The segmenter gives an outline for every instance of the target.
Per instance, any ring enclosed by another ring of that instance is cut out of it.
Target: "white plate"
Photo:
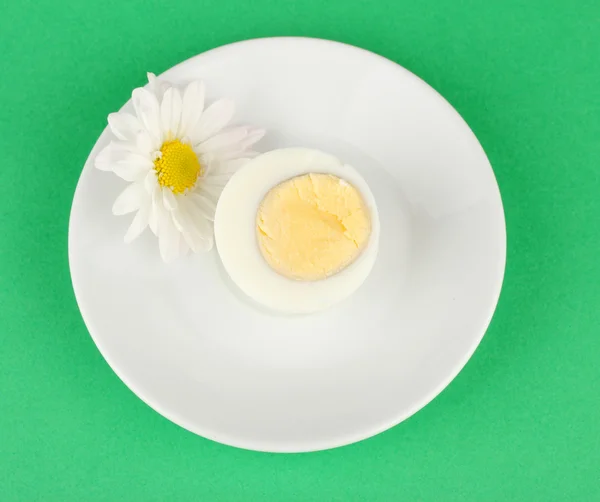
[[[347,45],[314,39],[274,38],[237,43],[204,53],[167,71],[163,77],[178,84],[202,77],[210,91],[237,101],[237,121],[266,127],[268,134],[260,146],[264,150],[288,146],[306,146],[328,151],[355,167],[368,182],[379,207],[381,230],[379,257],[369,278],[352,297],[324,313],[294,317],[274,316],[253,307],[226,277],[215,251],[166,266],[160,260],[156,243],[148,232],[129,246],[122,239],[131,217],[112,217],[111,204],[124,185],[116,176],[93,169],[94,157],[110,138],[105,130],[86,161],[74,198],[69,229],[69,258],[73,284],[81,313],[98,348],[119,377],[144,401],[167,418],[189,430],[222,443],[255,450],[294,452],[331,448],[364,439],[401,422],[427,404],[455,377],[474,351],[490,322],[501,288],[505,262],[505,225],[500,195],[491,167],[478,141],[463,120],[443,98],[413,74],[377,55]]]

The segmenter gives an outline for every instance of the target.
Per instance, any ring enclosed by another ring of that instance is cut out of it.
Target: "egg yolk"
[[[354,261],[367,243],[371,230],[369,212],[359,192],[352,185],[333,175],[313,173],[292,178],[278,185],[269,191],[261,203],[257,213],[257,234],[260,249],[267,263],[277,272],[291,279],[310,281],[324,279],[340,271]]]

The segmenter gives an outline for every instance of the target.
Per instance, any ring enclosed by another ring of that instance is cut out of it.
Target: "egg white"
[[[224,189],[217,205],[214,224],[216,246],[225,269],[233,281],[247,296],[268,309],[286,313],[309,313],[325,309],[345,299],[357,290],[369,275],[377,257],[380,228],[378,213],[374,198],[366,182],[358,172],[335,157],[317,150],[301,148],[287,148],[272,151],[256,157],[237,172],[230,180]],[[272,188],[286,180],[308,173],[320,173],[334,175],[354,186],[360,193],[370,213],[371,231],[368,242],[360,255],[348,266],[336,274],[320,281],[300,281],[287,278],[274,271],[262,256],[256,234],[256,217],[259,206],[265,196]]]

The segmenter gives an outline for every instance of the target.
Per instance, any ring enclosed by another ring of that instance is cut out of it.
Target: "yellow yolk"
[[[290,179],[271,189],[262,201],[257,214],[257,234],[260,249],[265,259],[274,270],[287,277],[299,280],[313,281],[323,279],[340,271],[354,261],[367,243],[371,230],[369,212],[360,194],[353,186],[333,175],[312,173]]]
[[[154,161],[154,165],[158,177],[158,181],[161,186],[168,187],[176,194],[180,194],[193,187],[199,176],[203,173],[197,156],[189,144],[175,140],[165,142],[160,149],[161,156]]]

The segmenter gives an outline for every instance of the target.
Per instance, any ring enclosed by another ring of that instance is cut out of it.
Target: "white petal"
[[[229,173],[230,175],[234,173],[242,166],[248,162],[250,158],[243,157],[232,159],[225,158],[220,155],[207,154],[199,157],[200,164],[204,167],[203,178],[208,178],[214,174],[222,174]]]
[[[223,186],[231,179],[231,174],[227,173],[214,173],[210,175],[203,178],[203,183],[213,185]]]
[[[222,186],[217,186],[204,183],[202,187],[202,195],[208,198],[214,199],[216,202],[220,196],[222,192],[224,187]]]
[[[111,113],[108,117],[108,123],[114,135],[120,140],[135,141],[136,136],[142,128],[138,118],[128,113]]]
[[[210,169],[206,169],[205,172],[204,179],[208,179],[214,175],[221,175],[226,174],[231,176],[247,163],[251,159],[243,158],[239,158],[239,159],[220,161],[215,160],[210,163]]]
[[[227,173],[232,174],[238,171],[242,167],[247,164],[250,159],[246,158],[240,158],[238,159],[230,160],[221,163],[217,172],[215,173]]]
[[[163,187],[162,190],[163,203],[165,208],[169,211],[173,211],[178,208],[178,204],[176,198],[171,189],[167,187]]]
[[[150,91],[154,94],[156,98],[160,101],[168,88],[173,86],[170,83],[162,79],[157,78],[154,73],[148,72],[147,76],[149,83],[148,87]]]
[[[146,155],[150,157],[156,149],[157,145],[152,140],[147,131],[141,131],[136,135],[135,142],[136,148],[139,153]]]
[[[182,235],[187,244],[189,245],[193,252],[197,253],[202,252],[207,252],[211,250],[214,244],[214,241],[212,237],[206,238],[201,237],[198,233],[192,234],[186,233]]]
[[[171,214],[167,212],[164,212],[159,215],[159,226],[158,230],[159,246],[160,253],[163,261],[167,263],[173,261],[178,256],[180,233],[175,226],[171,218]]]
[[[149,134],[156,148],[162,144],[163,138],[162,130],[160,126],[160,113],[159,104],[156,96],[146,89],[142,88],[136,88],[132,94],[132,100],[137,116]]]
[[[164,94],[162,101],[160,110],[161,118],[161,125],[166,139],[174,139],[178,137],[178,133],[182,109],[182,100],[179,91],[175,88],[169,88]]]
[[[182,205],[179,210],[172,212],[174,224],[180,231],[183,237],[192,250],[195,252],[207,251],[211,249],[213,244],[212,233],[212,228],[201,215],[196,214],[195,208],[191,205],[187,205],[186,209]]]
[[[184,211],[179,210],[172,213],[173,221],[175,226],[182,235],[183,239],[186,243],[194,252],[198,252],[199,250],[197,243],[202,240]]]
[[[207,252],[211,250],[213,248],[214,244],[214,238],[210,237],[212,238],[207,239],[203,239],[199,244],[200,244],[199,251],[202,252]]]
[[[214,221],[214,218],[216,210],[216,203],[204,195],[200,193],[196,193],[189,196],[199,212],[202,216],[211,221]]]
[[[158,235],[158,228],[159,216],[160,212],[164,209],[162,205],[162,199],[161,194],[160,187],[157,182],[151,196],[151,203],[149,211],[149,219],[148,223],[151,230],[155,235]]]
[[[212,154],[200,154],[197,153],[200,164],[203,168],[203,172],[202,176],[205,177],[210,174],[216,170],[219,164],[219,160]]]
[[[242,158],[250,158],[256,156],[257,152],[247,149],[253,144],[260,140],[265,134],[264,130],[260,129],[249,130],[244,127],[238,127],[221,132],[202,143],[196,145],[194,149],[196,153],[204,158],[205,163],[209,163],[215,160],[221,162],[231,160],[236,160]],[[243,135],[242,131],[246,132]]]
[[[189,210],[189,215],[193,222],[196,229],[205,240],[209,240],[212,247],[212,242],[214,231],[214,227],[212,222],[207,219],[203,217],[197,206],[193,205]]]
[[[233,101],[226,99],[220,99],[209,106],[200,117],[194,129],[188,134],[193,144],[197,144],[206,140],[224,128],[229,122],[233,116],[235,108]]]
[[[95,167],[100,170],[107,171],[113,171],[114,166],[120,161],[124,161],[131,152],[130,149],[120,142],[111,141],[105,148],[98,153],[95,160]]]
[[[233,148],[226,151],[219,152],[213,156],[218,158],[219,161],[233,160],[241,158],[253,158],[260,153],[252,150],[249,150],[239,147],[236,149]]]
[[[179,255],[182,256],[187,256],[189,253],[190,248],[185,239],[181,238],[179,241]]]
[[[139,236],[148,225],[148,220],[150,204],[147,203],[142,205],[136,214],[132,222],[125,235],[124,240],[127,243],[129,243]]]
[[[112,142],[104,148],[97,154],[94,164],[97,169],[104,171],[112,171],[113,166],[116,161],[118,161],[118,157],[122,156],[123,152],[115,148],[114,144]]]
[[[149,84],[149,86],[152,90],[156,83],[157,79],[156,75],[152,72],[147,72],[147,77]]]
[[[141,206],[144,199],[148,199],[144,189],[143,183],[132,183],[118,196],[113,205],[112,209],[113,215],[123,215],[138,210]]]
[[[126,158],[116,163],[113,167],[113,172],[120,177],[128,181],[136,181],[141,179],[146,176],[148,171],[153,168],[153,163],[140,155],[134,154],[128,154]]]
[[[222,191],[231,178],[231,174],[227,173],[223,174],[213,174],[202,179],[202,190],[207,191],[212,195],[216,193],[211,189],[218,189],[218,196],[220,196],[221,191]]]
[[[143,181],[146,192],[148,194],[151,196],[158,185],[158,182],[155,170],[149,170]]]
[[[245,150],[246,149],[253,145],[264,137],[265,133],[265,129],[253,129],[248,132],[248,134],[245,139],[242,141],[240,146]]]
[[[185,89],[182,101],[182,113],[180,127],[180,134],[182,137],[189,136],[191,131],[193,131],[203,111],[204,107],[205,88],[203,82],[193,81]]]
[[[197,145],[196,150],[203,153],[202,154],[221,151],[233,148],[238,149],[238,145],[248,134],[248,129],[245,127],[237,127],[235,128],[225,130],[213,136],[207,140]]]

